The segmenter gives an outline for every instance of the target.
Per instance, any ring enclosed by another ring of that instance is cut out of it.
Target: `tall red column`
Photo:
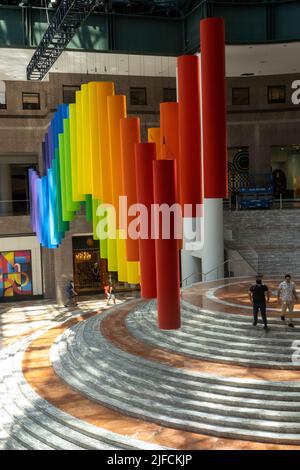
[[[179,144],[180,184],[182,204],[193,204],[193,209],[191,214],[183,214],[188,217],[197,217],[196,204],[202,204],[202,181],[201,158],[201,141],[200,112],[200,60],[198,56],[190,55],[186,55],[178,58],[177,62],[178,66],[178,100]]]
[[[174,218],[170,217],[170,238],[163,238],[162,229],[162,217],[161,215],[158,230],[158,236],[155,241],[156,263],[157,293],[158,317],[158,325],[160,329],[175,329],[180,328],[180,290],[179,267],[178,241],[174,237]],[[160,205],[166,203],[169,207],[176,203],[175,160],[160,160],[153,162],[154,194],[154,203]]]
[[[155,240],[151,238],[151,207],[154,201],[153,186],[153,162],[156,158],[156,143],[139,143],[135,145],[135,162],[136,178],[137,202],[144,205],[147,210],[147,218],[146,222],[148,230],[147,238],[139,238],[140,277],[141,279],[141,297],[147,299],[156,297],[156,273],[155,250]]]
[[[211,18],[200,21],[201,76],[202,118],[202,126],[204,173],[204,184],[205,198],[222,198],[227,197],[228,192],[227,175],[227,151],[226,128],[226,92],[225,69],[225,35],[224,20],[217,18]]]

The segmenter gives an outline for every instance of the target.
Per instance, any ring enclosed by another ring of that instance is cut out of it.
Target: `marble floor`
[[[41,449],[112,448],[122,449],[165,448],[188,449],[300,449],[300,365],[292,362],[292,344],[300,335],[300,322],[296,318],[294,331],[282,323],[275,297],[279,279],[265,279],[273,295],[268,310],[270,329],[266,334],[259,325],[253,328],[248,293],[252,279],[241,278],[198,284],[182,291],[182,330],[175,332],[160,332],[156,326],[156,302],[145,302],[133,296],[119,297],[116,307],[106,307],[103,299],[95,298],[83,299],[76,308],[62,308],[48,301],[27,302],[15,304],[0,304],[1,372],[0,419],[0,442],[3,449],[37,448]]]

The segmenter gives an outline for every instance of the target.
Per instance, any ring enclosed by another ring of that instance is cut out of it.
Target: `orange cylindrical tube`
[[[110,157],[112,181],[112,197],[117,216],[117,228],[118,226],[119,202],[119,196],[124,195],[122,172],[121,142],[120,131],[120,120],[126,116],[126,97],[123,95],[117,95],[113,96],[108,96],[107,100],[108,106],[108,125],[110,145]]]
[[[128,209],[133,205],[137,203],[135,165],[135,144],[140,143],[140,118],[128,117],[121,119],[120,124],[121,147],[123,183],[124,191],[124,195],[127,196],[127,205]],[[127,261],[139,261],[139,251],[138,240],[131,238],[130,234],[127,230],[126,249],[126,255]],[[128,211],[126,215],[127,219],[127,227],[130,228],[130,222],[133,220],[134,216],[128,216]]]
[[[174,159],[176,162],[176,182],[177,186],[176,188],[177,202],[181,202],[180,191],[180,183],[179,160],[179,143],[178,120],[178,103],[173,102],[160,103],[160,132],[161,154],[161,159]]]
[[[160,128],[148,128],[148,142],[151,143],[155,143],[156,145],[156,158],[159,159],[161,158],[160,133]]]
[[[115,96],[110,96],[107,98],[108,108],[108,126],[109,134],[110,154],[112,189],[112,200],[116,215],[116,240],[108,241],[108,256],[109,264],[110,266],[110,261],[117,253],[117,264],[118,278],[120,282],[128,282],[128,275],[126,257],[126,233],[120,221],[120,202],[119,197],[124,195],[122,172],[121,139],[120,134],[120,120],[126,116],[126,97],[122,95]]]

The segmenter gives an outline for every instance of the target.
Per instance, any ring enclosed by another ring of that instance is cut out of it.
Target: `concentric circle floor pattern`
[[[280,321],[280,313],[274,297],[279,279],[266,280],[273,295],[269,308],[270,331],[264,331],[261,325],[252,327],[251,308],[247,299],[250,279],[242,278],[193,285],[182,292],[182,329],[175,331],[162,331],[157,328],[156,303],[130,299],[114,308],[105,310],[99,301],[84,302],[73,311],[50,309],[51,314],[31,323],[14,337],[10,334],[8,342],[4,337],[4,347],[1,352],[1,421],[0,442],[3,449],[80,449],[170,448],[187,449],[285,449],[300,448],[300,365],[294,361],[295,343],[299,335],[300,323],[297,319],[293,330]],[[9,324],[7,315],[4,323]]]

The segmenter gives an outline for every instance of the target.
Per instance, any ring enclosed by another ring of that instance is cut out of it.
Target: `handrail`
[[[268,209],[263,210],[273,210],[292,209],[296,210],[299,209],[300,197],[294,198],[289,198],[283,197],[280,193],[280,196],[272,199],[271,203]],[[239,198],[237,194],[233,203],[230,198],[223,198],[223,206],[224,210],[235,211],[240,211],[239,204]],[[258,206],[257,208],[251,207],[253,208],[246,208],[243,210],[262,210]]]
[[[237,248],[234,247],[232,248],[239,252],[240,256],[248,263],[253,270],[257,272],[259,269],[259,259],[258,254],[254,248],[248,242],[236,240],[232,240],[232,241],[236,246],[237,244]],[[247,251],[252,253],[252,256],[255,260],[255,265],[253,265],[252,261],[249,261],[242,253],[242,251]]]
[[[228,264],[229,268],[230,267],[230,263],[233,262],[237,264],[242,263],[247,263],[247,261],[243,259],[244,260],[234,260],[230,258],[221,263],[217,266],[205,273],[201,271],[197,271],[188,275],[187,277],[182,280],[181,281],[181,287],[183,287],[183,285],[187,280],[196,275],[200,275],[205,278],[210,274],[214,272],[220,268],[220,267],[224,267]],[[229,272],[229,276],[227,277],[231,277],[230,274],[230,269]]]

